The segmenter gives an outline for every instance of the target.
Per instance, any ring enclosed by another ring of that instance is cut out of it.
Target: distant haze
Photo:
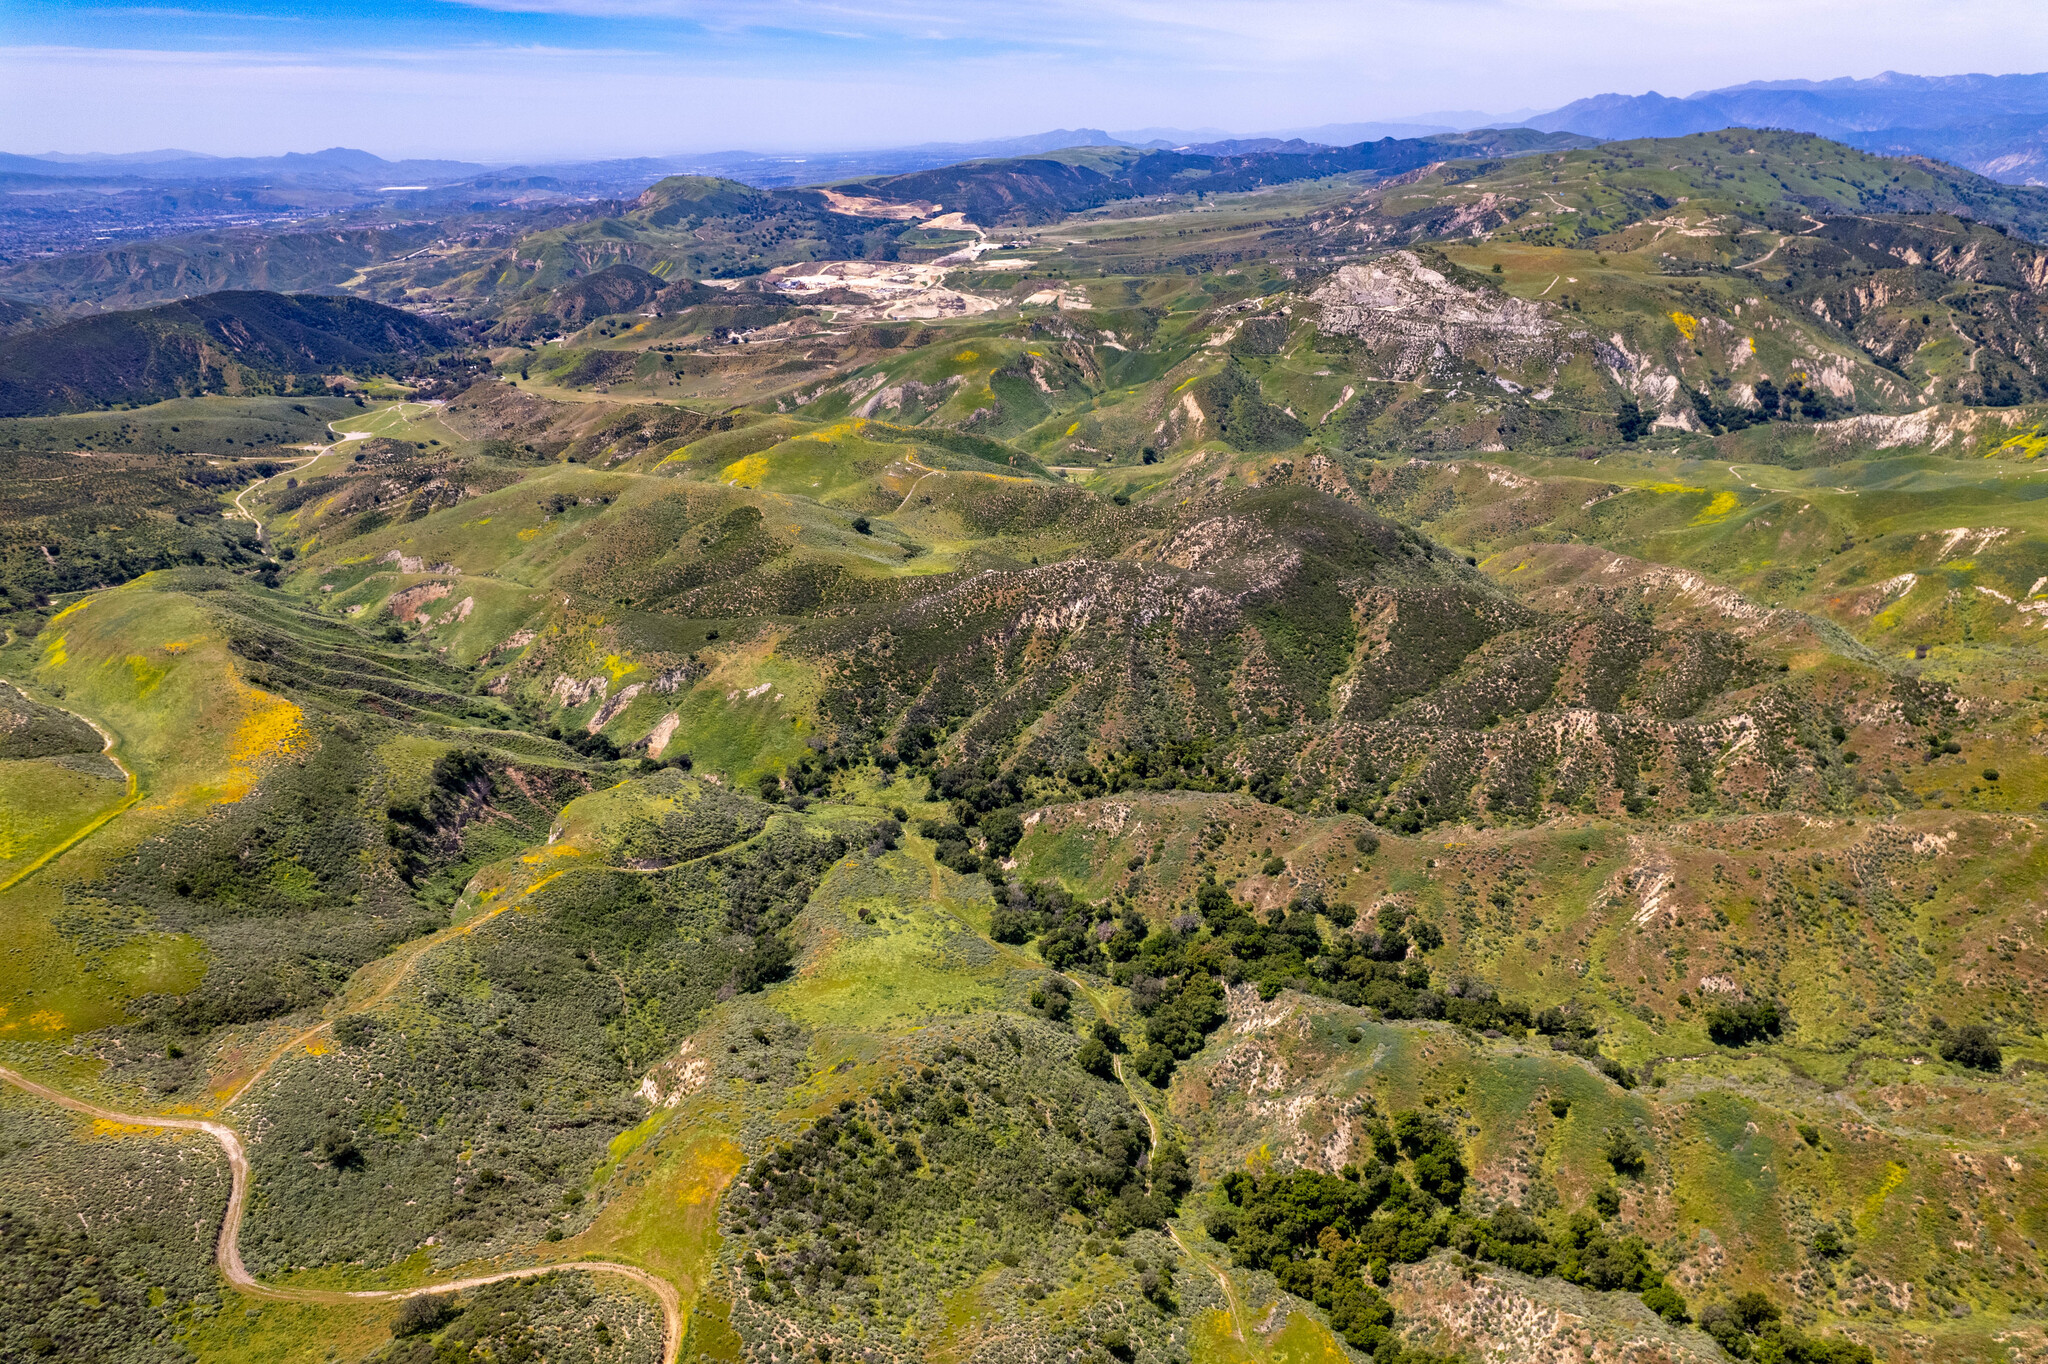
[[[386,157],[508,162],[718,150],[841,149],[1009,137],[1057,126],[1237,137],[1378,124],[1436,129],[1505,120],[1601,93],[1690,92],[1752,81],[1923,72],[2048,69],[2048,7],[2024,3],[1814,0],[1798,7],[1734,0],[1707,7],[1673,0],[1259,0],[1193,0],[1170,7],[1130,0],[1049,0],[1010,6],[850,0],[357,0],[181,0],[181,4],[87,7],[62,0],[10,0],[0,59],[0,124],[9,152],[127,152],[168,146],[240,157],[338,145],[369,148]]]

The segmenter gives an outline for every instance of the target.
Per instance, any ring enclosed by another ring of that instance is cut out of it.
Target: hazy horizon
[[[1946,6],[1939,27],[1900,0],[1827,0],[1795,10],[1739,0],[1708,13],[1671,1],[1400,0],[1361,5],[1328,0],[1270,0],[1263,4],[1050,1],[1022,10],[807,0],[362,0],[358,3],[192,0],[176,5],[84,5],[16,0],[0,38],[0,115],[11,147],[80,155],[176,147],[210,155],[258,156],[338,146],[369,149],[385,159],[442,158],[493,163],[749,152],[846,151],[1019,136],[1059,127],[1265,130],[1422,119],[1415,109],[1545,110],[1602,91],[1685,93],[1754,81],[1979,71],[1989,50],[2008,71],[2048,69],[2048,13],[1977,0]]]

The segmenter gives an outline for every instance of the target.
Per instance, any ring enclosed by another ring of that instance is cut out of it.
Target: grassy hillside
[[[1636,1357],[1685,1364],[2028,1360],[2043,1350],[2048,958],[2039,945],[2048,587],[2035,246],[1960,213],[1965,181],[1795,138],[1734,152],[1716,136],[1431,167],[1394,184],[1323,181],[1093,207],[1013,236],[692,180],[665,184],[609,228],[550,236],[538,283],[476,284],[505,325],[493,375],[399,401],[191,399],[14,459],[0,721],[0,1063],[127,1118],[73,1121],[7,1088],[0,1269],[32,1305],[0,1338],[17,1354],[300,1360],[654,1359],[672,1300],[683,1360],[1365,1362]],[[237,1248],[266,1296],[225,1288],[205,1261],[225,1198],[218,1144],[135,1120],[178,1113],[231,1126],[252,1169]],[[752,261],[885,238],[901,258],[791,261],[726,288],[654,268],[683,250]],[[172,452],[198,420],[272,440],[329,425],[291,460]],[[523,1269],[551,1271],[400,1303],[359,1296]],[[1117,174],[1143,159],[1089,154],[1033,162]],[[83,428],[52,417],[6,428],[29,445]]]
[[[246,397],[209,396],[178,399],[109,411],[59,414],[46,417],[0,419],[0,449],[15,451],[68,451],[157,455],[230,454],[260,451],[274,455],[288,446],[325,443],[334,437],[328,424],[364,410],[353,398],[269,396]]]

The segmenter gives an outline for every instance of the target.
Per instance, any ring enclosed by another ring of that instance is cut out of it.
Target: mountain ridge
[[[455,337],[442,327],[401,310],[355,298],[229,291],[168,303],[131,313],[103,314],[0,340],[0,417],[23,417],[164,399],[198,393],[259,391],[266,385],[286,384],[301,392],[325,392],[324,375],[333,370],[388,373],[394,364],[420,359],[453,344]]]

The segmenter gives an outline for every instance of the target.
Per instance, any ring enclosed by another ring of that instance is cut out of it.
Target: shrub
[[[1070,1016],[1071,1010],[1070,990],[1067,981],[1059,975],[1048,975],[1030,997],[1030,1004],[1052,1022],[1063,1022]]]
[[[1674,1325],[1686,1323],[1690,1318],[1684,1298],[1668,1285],[1659,1283],[1641,1293],[1641,1300],[1646,1307]]]
[[[1944,1059],[1969,1068],[1995,1073],[2002,1069],[2002,1051],[1989,1028],[1981,1024],[1969,1024],[1953,1031],[1942,1044],[1940,1052]]]
[[[1166,1048],[1155,1044],[1148,1047],[1138,1055],[1135,1061],[1135,1068],[1139,1076],[1155,1087],[1164,1089],[1171,1079],[1175,1064],[1173,1053]]]
[[[403,1299],[393,1321],[392,1335],[402,1338],[434,1331],[458,1314],[460,1310],[452,1294],[423,1294]]]
[[[1783,1020],[1778,1005],[1768,1001],[1756,1001],[1748,1003],[1719,1007],[1709,1013],[1707,1023],[1708,1037],[1719,1046],[1738,1046],[1780,1036],[1783,1030]]]
[[[757,936],[751,949],[736,966],[733,984],[743,993],[757,992],[769,984],[783,979],[789,974],[795,958],[795,950],[786,937],[780,933],[764,932]]]
[[[1603,1154],[1613,1168],[1620,1174],[1637,1175],[1643,1172],[1646,1164],[1646,1153],[1633,1132],[1625,1128],[1616,1128],[1609,1131]]]
[[[1075,1062],[1081,1069],[1102,1079],[1114,1079],[1114,1064],[1110,1050],[1099,1037],[1089,1037],[1075,1054]]]
[[[336,1041],[345,1047],[359,1047],[367,1045],[373,1040],[377,1027],[374,1019],[364,1014],[349,1014],[335,1021],[332,1030]]]
[[[998,858],[1005,858],[1014,850],[1023,835],[1022,821],[1014,810],[1000,810],[983,817],[980,826],[990,854]]]
[[[320,1142],[320,1155],[336,1170],[360,1170],[366,1165],[365,1158],[350,1135],[338,1129],[329,1129]]]

